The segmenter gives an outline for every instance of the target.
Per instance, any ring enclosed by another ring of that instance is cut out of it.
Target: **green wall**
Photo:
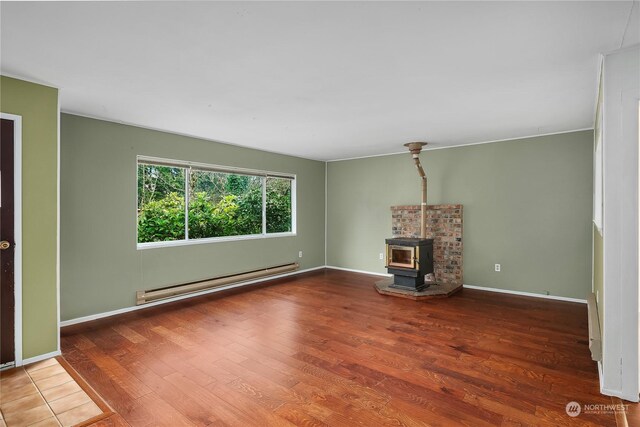
[[[296,261],[305,269],[324,265],[324,163],[250,149],[66,114],[61,114],[61,319],[67,320],[135,305],[135,291],[203,279]],[[297,236],[211,243],[141,250],[136,249],[136,155],[142,155],[297,174]],[[303,259],[298,258],[299,250],[303,250]]]
[[[0,75],[0,110],[4,113],[22,116],[22,168],[23,270],[22,291],[23,305],[23,359],[29,358],[58,350],[57,275],[57,160],[58,134],[58,90],[53,88],[6,77]]]
[[[324,163],[249,149],[130,126],[65,114],[61,115],[61,318],[67,320],[135,305],[135,291],[229,274],[286,262],[300,261],[302,270],[324,265]],[[464,207],[464,267],[466,284],[584,299],[591,288],[591,239],[593,131],[571,133],[423,152],[421,156],[429,177],[429,203],[462,203]],[[137,250],[135,240],[136,154],[297,174],[298,236]],[[420,196],[420,183],[408,153],[327,163],[327,265],[381,273],[386,272],[378,254],[384,250],[384,239],[390,235],[392,205],[417,204]],[[502,263],[502,272],[494,273],[494,263]],[[302,250],[305,257],[297,259],[297,251]]]
[[[420,156],[429,178],[429,204],[460,203],[464,205],[464,284],[584,299],[591,288],[591,241],[593,131],[577,132],[455,148],[424,151]],[[327,265],[384,273],[384,261],[379,260],[379,253],[384,252],[384,239],[391,236],[391,216],[389,208],[393,205],[418,204],[420,200],[420,181],[408,153],[387,156],[332,162],[328,164],[328,208]],[[502,272],[494,272],[495,263],[501,263]]]

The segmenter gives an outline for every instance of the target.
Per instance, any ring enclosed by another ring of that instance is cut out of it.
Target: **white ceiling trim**
[[[2,71],[0,75],[18,80],[22,80],[23,81],[48,87],[59,90],[60,92],[60,88],[57,86],[48,82],[37,79],[26,77],[19,75]]]
[[[77,112],[61,109],[59,113],[82,117],[90,119],[103,121],[111,123],[134,127],[147,130],[168,134],[205,141],[232,146],[244,149],[261,151],[267,153],[287,156],[301,159],[326,162],[326,160],[308,157],[299,156],[284,152],[280,152],[261,148],[256,148],[244,145],[236,144],[204,137],[198,135],[173,131],[162,128],[141,125],[139,124],[105,118]]]
[[[557,135],[593,130],[595,128],[592,127],[588,128],[583,128],[572,130],[563,131],[551,133],[528,135],[530,136],[524,136],[513,138],[476,142],[464,144],[443,146],[441,147],[431,147],[427,146],[422,148],[422,151],[430,151],[448,149],[480,145],[503,142],[516,141],[518,140]],[[385,154],[372,155],[340,159],[330,160],[325,161],[328,163],[342,161],[354,160],[367,158],[380,157],[403,154],[409,154],[408,148],[407,150]]]

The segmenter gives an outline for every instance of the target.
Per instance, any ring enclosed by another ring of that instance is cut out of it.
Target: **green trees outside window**
[[[185,240],[185,168],[180,168],[138,164],[138,243],[178,240]]]
[[[250,235],[258,235],[264,233],[280,233],[292,231],[292,178],[237,174],[205,170],[191,169],[184,167],[164,166],[139,162],[138,170],[138,243]],[[188,200],[188,209],[185,209],[185,199]],[[263,207],[265,212],[263,226]],[[266,198],[263,202],[263,192]]]
[[[266,193],[267,197],[266,204],[266,225],[267,233],[271,233],[292,232],[292,224],[291,220],[292,214],[291,199],[292,183],[290,179],[284,179],[280,178],[268,177],[266,180]]]

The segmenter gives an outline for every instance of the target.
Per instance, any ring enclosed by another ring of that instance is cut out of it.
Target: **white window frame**
[[[138,155],[136,159],[136,194],[134,211],[137,216],[138,198],[138,168],[140,164],[152,164],[160,166],[185,168],[185,239],[169,241],[138,243],[138,224],[136,216],[136,245],[139,250],[223,242],[297,236],[297,178],[296,174],[232,167],[195,162]],[[189,197],[188,192],[189,174],[191,170],[208,171],[222,173],[248,175],[262,177],[262,233],[259,234],[189,239],[188,234],[188,213]],[[266,228],[266,180],[269,177],[291,179],[291,232],[267,233]]]

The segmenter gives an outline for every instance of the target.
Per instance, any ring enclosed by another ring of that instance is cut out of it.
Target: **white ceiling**
[[[640,42],[638,2],[569,2],[47,2],[43,3],[1,2],[1,73],[59,87],[62,111],[191,135],[228,143],[321,160],[399,152],[409,140],[431,141],[434,147],[464,144],[589,128],[593,126],[598,54]]]

